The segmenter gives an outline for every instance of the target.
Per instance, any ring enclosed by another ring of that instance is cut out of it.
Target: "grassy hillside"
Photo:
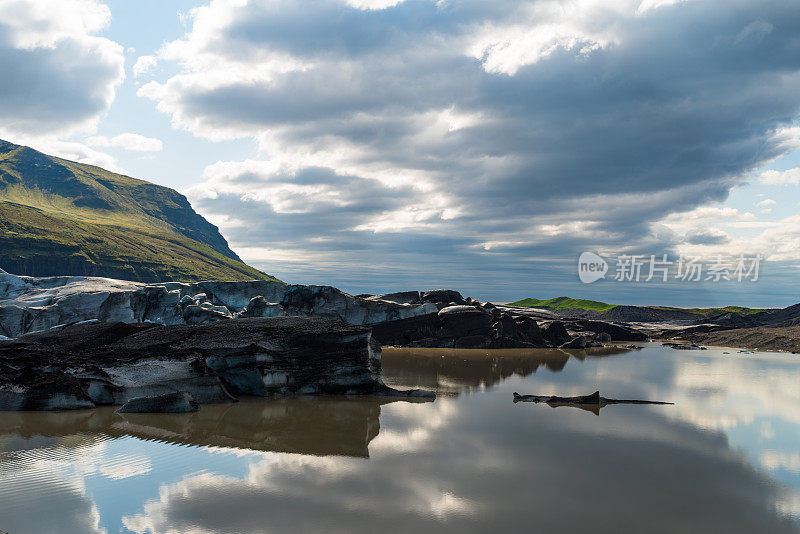
[[[241,262],[215,227],[194,211],[185,197],[171,189],[107,171],[98,167],[76,163],[45,155],[32,149],[0,141],[0,267],[12,273],[42,276],[67,274],[103,276],[148,282],[178,280],[223,279],[228,280],[275,279]]]
[[[742,307],[738,306],[726,306],[728,307],[706,308],[680,308],[683,310],[698,315],[707,317],[709,316],[713,316],[725,313],[735,313],[741,315],[752,315],[765,312],[769,310]],[[676,308],[661,307],[655,306],[656,309],[674,309]]]
[[[618,305],[583,299],[575,299],[567,297],[558,297],[549,299],[526,298],[509,304],[511,306],[540,308],[557,311],[570,310],[582,310],[602,313],[616,308]],[[728,313],[734,313],[742,315],[752,315],[764,312],[768,310],[734,306],[711,308],[679,308],[660,306],[644,306],[644,308],[659,310],[678,310],[704,317],[710,317]]]
[[[607,311],[617,306],[615,305],[592,300],[580,299],[575,299],[567,297],[555,297],[557,298],[545,299],[527,298],[508,304],[511,306],[544,308],[555,310],[566,310],[573,309],[590,310],[600,312]]]

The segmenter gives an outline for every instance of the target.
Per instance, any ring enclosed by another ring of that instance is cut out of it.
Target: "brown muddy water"
[[[204,406],[199,413],[186,415],[116,415],[112,409],[56,413],[0,413],[0,532],[12,534],[126,532],[148,533],[375,532],[540,532],[569,533],[798,532],[800,524],[800,357],[773,353],[740,354],[734,350],[677,351],[651,343],[637,351],[603,349],[594,351],[526,350],[489,351],[385,349],[384,377],[391,386],[434,388],[440,395],[433,403],[359,398],[299,398],[247,401],[232,405]],[[595,411],[512,402],[512,393],[578,395],[598,390],[607,397],[673,401],[675,406],[611,405]]]

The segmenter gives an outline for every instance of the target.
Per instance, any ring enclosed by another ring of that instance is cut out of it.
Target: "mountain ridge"
[[[101,276],[147,282],[211,279],[243,280],[248,279],[276,280],[271,276],[244,264],[215,226],[196,213],[185,196],[169,188],[93,166],[50,156],[31,148],[0,140],[0,268],[13,273],[34,276],[72,275]]]

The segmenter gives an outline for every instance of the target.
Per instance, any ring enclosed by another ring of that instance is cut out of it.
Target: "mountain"
[[[551,311],[564,316],[627,322],[650,322],[677,321],[729,323],[754,323],[762,317],[766,317],[772,310],[757,309],[734,306],[711,308],[681,308],[661,306],[640,306],[618,305],[583,299],[575,299],[568,297],[557,297],[548,299],[527,298],[508,304],[510,306],[539,308]]]
[[[52,157],[27,147],[0,140],[0,268],[12,273],[36,276],[71,275],[100,276],[145,282],[219,280],[276,279],[245,264],[230,248],[216,227],[195,212],[185,197],[172,189],[111,172],[98,167]]]

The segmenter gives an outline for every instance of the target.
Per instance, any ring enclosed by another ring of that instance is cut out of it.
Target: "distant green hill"
[[[510,306],[527,307],[535,307],[556,310],[569,310],[573,309],[590,310],[600,312],[607,311],[617,306],[615,305],[592,300],[580,299],[575,299],[563,296],[549,299],[526,298],[509,304]]]
[[[0,140],[0,268],[12,273],[35,276],[72,275],[100,276],[147,282],[208,279],[229,280],[264,279],[276,279],[245,264],[230,248],[218,229],[194,211],[186,198],[174,190],[91,166],[46,155],[30,148]]]
[[[614,309],[631,308],[686,313],[703,317],[709,317],[727,313],[732,313],[740,315],[749,315],[761,313],[767,310],[733,306],[710,308],[679,308],[663,306],[625,306],[584,299],[575,299],[568,297],[557,297],[549,299],[526,298],[509,304],[509,306],[541,308],[556,311],[590,311],[602,314]]]

